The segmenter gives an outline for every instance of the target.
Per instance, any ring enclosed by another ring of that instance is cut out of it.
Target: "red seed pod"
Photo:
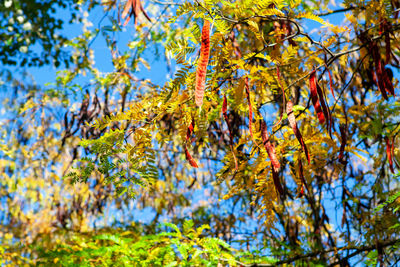
[[[192,118],[191,124],[189,126],[187,130],[186,139],[187,142],[190,138],[193,132],[195,125],[194,118]]]
[[[319,96],[319,101],[320,101],[324,116],[326,120],[326,126],[330,136],[331,136],[331,129],[332,121],[330,111],[328,106],[326,102],[325,104],[325,97],[321,87],[320,87],[318,83],[316,83],[318,96]]]
[[[331,73],[327,66],[326,65],[326,69],[328,73],[330,82],[330,90],[333,97],[336,102],[337,100],[334,93],[333,86],[333,81]]]
[[[372,41],[369,47],[369,49],[372,55],[374,62],[375,67],[376,77],[378,88],[380,91],[385,100],[388,100],[387,92],[393,95],[394,95],[394,89],[391,81],[386,70],[381,58],[380,55],[379,49],[376,43],[377,42]]]
[[[195,101],[196,105],[200,107],[202,106],[204,94],[206,77],[207,68],[209,60],[210,48],[210,22],[206,20],[205,21],[202,29],[201,44],[200,57],[198,61],[198,65],[196,73],[195,92]]]
[[[151,19],[150,18],[145,11],[142,5],[141,4],[140,0],[128,0],[126,3],[126,4],[122,13],[122,17],[123,19],[128,15],[123,25],[124,26],[126,26],[128,22],[129,22],[132,15],[133,15],[134,19],[135,25],[137,25],[137,21],[136,19],[139,15],[141,12],[151,23]],[[129,16],[128,14],[129,12]]]
[[[264,120],[262,120],[261,125],[261,130],[262,138],[264,145],[266,149],[272,165],[272,174],[275,187],[278,192],[282,195],[284,192],[282,185],[280,182],[279,177],[280,164],[276,156],[275,147],[271,144],[267,130],[266,125]]]
[[[293,103],[289,100],[287,104],[286,109],[288,117],[289,123],[295,134],[295,135],[299,142],[306,156],[308,162],[310,165],[310,156],[306,145],[298,128],[297,125],[296,119],[293,110]]]
[[[385,137],[386,145],[386,152],[389,164],[390,171],[393,173],[394,173],[393,163],[392,154],[394,153],[392,153],[394,149],[393,147],[393,143],[391,144],[390,145],[390,141],[388,137]]]
[[[231,151],[234,159],[235,165],[235,171],[239,170],[238,169],[238,162],[236,156],[234,152],[233,143],[233,136],[232,134],[230,125],[227,113],[227,99],[225,94],[224,97],[223,101],[222,110],[223,116],[227,124],[229,134],[230,144]]]
[[[224,116],[227,115],[227,100],[226,95],[224,95],[222,108],[222,112]]]
[[[269,139],[269,136],[267,130],[266,124],[264,120],[262,120],[261,125],[261,130],[263,143],[265,147],[270,158],[272,164],[274,168],[277,172],[280,170],[280,164],[276,156],[275,148],[274,147],[271,143]]]
[[[325,97],[322,89],[319,85],[316,79],[316,74],[315,70],[313,70],[310,76],[310,90],[313,104],[316,111],[320,123],[322,124],[326,121],[326,126],[330,136],[333,137],[331,136],[332,122],[333,122],[331,116],[327,103],[325,103]]]
[[[299,158],[298,162],[299,168],[299,173],[300,179],[302,183],[309,193],[309,188],[306,181],[304,177],[304,172],[302,162],[300,158]]]
[[[304,187],[301,185],[300,189],[297,196],[298,198],[302,198],[304,195]]]
[[[387,64],[390,62],[391,50],[390,38],[391,26],[387,20],[388,19],[383,18],[381,21],[380,28],[380,34],[383,34],[385,38],[385,53],[386,51],[385,58],[385,64]]]
[[[272,169],[272,173],[274,185],[279,194],[282,195],[284,194],[284,191],[281,183],[279,179],[279,172],[275,171],[273,167]]]
[[[324,124],[325,120],[324,114],[321,109],[320,103],[318,97],[317,87],[316,78],[316,73],[314,69],[310,75],[309,83],[311,96],[314,108],[317,114],[318,119],[321,124]]]
[[[308,192],[308,188],[304,178],[304,173],[302,163],[300,158],[298,159],[299,171],[299,175],[301,183],[299,187],[300,187],[300,190],[298,190],[298,194],[297,197],[300,198],[304,196],[304,187],[306,187]]]
[[[196,162],[190,154],[186,146],[185,147],[185,155],[187,160],[190,164],[193,167],[198,168],[198,166]]]

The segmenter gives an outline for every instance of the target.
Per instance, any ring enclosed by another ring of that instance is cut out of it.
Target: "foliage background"
[[[333,266],[376,265],[394,265],[398,262],[399,220],[399,104],[398,97],[391,94],[385,74],[389,77],[397,94],[399,64],[398,13],[399,3],[395,1],[346,1],[340,4],[326,1],[232,1],[177,2],[141,1],[144,9],[126,25],[122,15],[125,5],[138,1],[38,1],[6,0],[0,7],[1,67],[0,202],[0,251],[2,265],[166,265],[209,266],[222,265],[263,266],[288,264]],[[201,30],[205,19],[212,23],[210,42],[211,50],[204,101],[200,109],[194,102],[196,72],[201,42]],[[332,135],[318,120],[311,100],[309,79],[315,69],[333,120]],[[261,123],[264,119],[281,167],[278,175],[285,191],[280,195],[275,189],[270,160],[262,144]],[[297,124],[310,154],[310,165],[289,123],[283,99],[293,102]],[[222,113],[223,96],[227,96],[229,129]],[[185,158],[185,146],[200,167],[194,169]],[[188,139],[187,130],[194,121],[194,133]],[[327,68],[332,72],[332,95]],[[249,120],[249,98],[254,114]],[[249,81],[249,95],[246,94],[246,76]],[[298,197],[302,187],[305,196]]]

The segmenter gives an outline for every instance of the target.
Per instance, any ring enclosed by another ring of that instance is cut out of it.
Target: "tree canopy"
[[[272,266],[280,265],[309,266],[393,266],[399,263],[400,227],[400,139],[399,76],[400,62],[400,1],[338,1],[262,0],[212,1],[104,0],[36,1],[6,0],[0,7],[1,67],[0,196],[0,263],[5,266],[41,265],[46,266]]]

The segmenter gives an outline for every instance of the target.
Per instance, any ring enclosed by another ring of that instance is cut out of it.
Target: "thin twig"
[[[162,5],[177,5],[181,6],[182,4],[171,2],[164,2],[156,0],[150,0],[151,2]]]
[[[351,7],[339,9],[330,11],[323,13],[317,14],[317,16],[322,17],[322,16],[326,16],[338,13],[346,12],[352,10],[356,8],[355,6],[349,6]],[[358,8],[363,10],[366,8],[362,7],[358,7]]]

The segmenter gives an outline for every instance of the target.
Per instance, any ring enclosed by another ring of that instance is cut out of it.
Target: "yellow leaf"
[[[324,25],[326,25],[326,22],[321,18],[316,15],[309,12],[302,12],[304,13],[300,13],[295,17],[300,18],[306,18],[312,20],[313,20],[320,23]]]

